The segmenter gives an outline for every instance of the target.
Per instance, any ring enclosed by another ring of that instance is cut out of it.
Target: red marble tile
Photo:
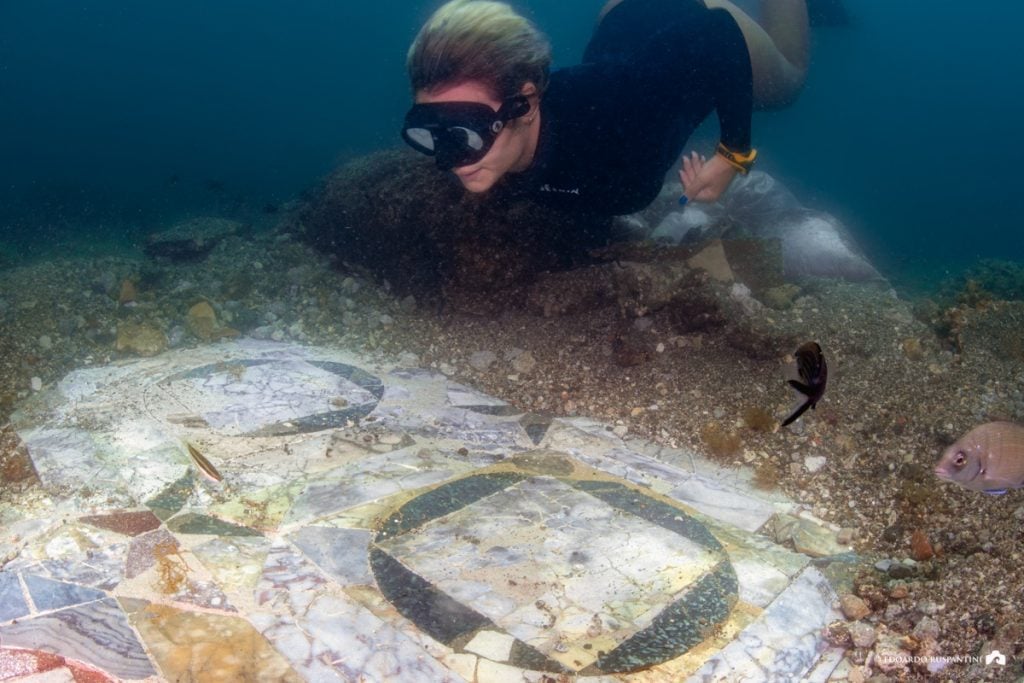
[[[30,650],[11,648],[0,648],[0,681],[41,673],[64,667],[71,673],[76,683],[114,683],[115,679],[103,672],[89,666],[73,660],[68,660],[61,656],[40,650]]]
[[[125,512],[119,512],[107,514],[82,517],[80,521],[97,527],[106,529],[130,536],[135,536],[158,528],[161,523],[160,519],[150,511]]]

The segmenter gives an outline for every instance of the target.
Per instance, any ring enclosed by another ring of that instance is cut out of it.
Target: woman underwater
[[[660,193],[666,172],[677,162],[690,135],[713,110],[720,124],[720,143],[709,159],[695,153],[685,156],[679,173],[686,199],[714,202],[738,173],[747,173],[757,155],[751,143],[751,115],[754,108],[778,108],[796,99],[807,71],[807,12],[804,0],[737,0],[744,8],[725,0],[609,0],[602,10],[580,65],[550,71],[551,55],[547,41],[532,24],[505,3],[482,0],[454,0],[440,7],[422,28],[409,50],[407,65],[415,103],[406,116],[402,136],[414,149],[434,157],[439,168],[452,171],[468,191],[482,194],[500,182],[508,189],[572,211],[613,215],[632,213],[645,207]]]

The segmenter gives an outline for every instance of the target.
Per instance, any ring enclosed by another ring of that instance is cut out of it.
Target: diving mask
[[[443,170],[474,164],[485,156],[508,121],[524,116],[531,109],[527,96],[517,95],[505,100],[497,111],[485,104],[477,102],[439,102],[414,105],[407,113],[401,136],[411,147],[424,154],[435,157],[437,167]]]

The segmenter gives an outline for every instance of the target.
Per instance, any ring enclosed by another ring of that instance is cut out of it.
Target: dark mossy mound
[[[345,266],[365,269],[386,282],[399,294],[432,295],[441,291],[470,292],[482,295],[506,291],[530,283],[538,272],[562,269],[588,261],[588,250],[606,243],[611,221],[606,218],[565,214],[498,188],[484,195],[471,195],[452,174],[439,172],[430,160],[402,151],[388,151],[362,158],[340,168],[319,187],[298,215],[295,228],[303,240],[338,259]]]
[[[611,223],[610,219],[566,214],[496,188],[483,196],[467,193],[452,175],[437,170],[430,160],[406,151],[386,151],[348,163],[329,177],[300,211],[294,228],[302,239],[336,258],[340,264],[365,270],[389,283],[399,295],[431,296],[443,291],[452,295],[505,296],[532,281],[536,273],[567,268],[588,261],[587,250],[606,243]]]

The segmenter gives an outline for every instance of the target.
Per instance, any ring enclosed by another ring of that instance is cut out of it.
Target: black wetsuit
[[[752,78],[749,54],[739,26],[726,10],[709,10],[698,0],[625,0],[606,15],[591,38],[580,65],[554,71],[541,101],[541,129],[534,163],[525,172],[506,176],[514,190],[569,211],[610,215],[630,214],[647,206],[658,195],[668,170],[676,163],[689,136],[712,111],[717,111],[723,144],[742,153],[751,147]]]

